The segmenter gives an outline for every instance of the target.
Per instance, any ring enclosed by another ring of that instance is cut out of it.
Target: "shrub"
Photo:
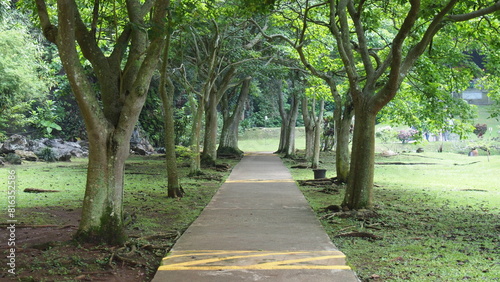
[[[486,133],[487,129],[488,128],[486,124],[477,124],[474,126],[475,128],[473,132],[475,134],[480,138]]]
[[[20,164],[22,163],[21,158],[19,155],[12,153],[10,153],[5,156],[5,161],[6,161],[11,164]]]
[[[389,126],[385,126],[387,127],[380,128],[376,133],[376,137],[381,139],[382,142],[386,144],[396,140],[396,139],[398,135],[396,131]]]
[[[40,152],[38,155],[39,157],[40,158],[47,162],[55,162],[57,159],[55,154],[51,147],[44,147]]]

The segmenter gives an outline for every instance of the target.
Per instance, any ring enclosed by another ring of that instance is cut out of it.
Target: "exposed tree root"
[[[23,190],[23,192],[28,193],[44,193],[61,192],[58,190],[50,190],[35,188],[27,188]]]
[[[304,164],[300,164],[296,165],[290,167],[292,168],[299,169],[304,169],[311,168],[311,166]]]
[[[362,232],[354,231],[352,232],[339,234],[334,237],[353,237],[366,238],[375,240],[380,239],[382,239],[382,237],[366,232]]]
[[[329,186],[336,185],[336,178],[323,178],[321,179],[302,180],[299,180],[297,181],[299,185],[304,186]]]

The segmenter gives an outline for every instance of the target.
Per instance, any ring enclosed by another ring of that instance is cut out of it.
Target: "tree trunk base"
[[[168,190],[168,198],[182,198],[185,194],[185,192],[181,185],[177,186],[179,187],[169,187]]]
[[[202,155],[201,158],[200,162],[202,167],[207,168],[215,167],[216,162],[212,157],[204,155]]]
[[[243,157],[244,152],[237,148],[231,147],[219,147],[217,151],[217,156],[218,158],[222,158],[239,159]]]
[[[111,245],[121,245],[125,243],[128,239],[125,233],[122,219],[117,217],[119,216],[112,213],[112,209],[107,207],[106,211],[100,220],[100,224],[99,228],[95,227],[90,229],[81,230],[80,228],[75,235],[75,239],[80,242],[105,243]]]

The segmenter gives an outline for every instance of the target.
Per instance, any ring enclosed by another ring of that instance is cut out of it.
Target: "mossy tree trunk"
[[[375,125],[376,113],[369,107],[361,105],[355,108],[356,115],[355,119],[353,136],[353,140],[356,140],[356,146],[352,147],[350,172],[345,195],[342,206],[352,209],[360,209],[372,207],[373,197],[374,158],[375,154]]]
[[[205,105],[205,131],[203,145],[203,150],[201,158],[202,165],[210,167],[215,166],[216,156],[216,150],[217,146],[216,142],[217,138],[217,133],[218,125],[217,121],[218,117],[217,106],[218,105],[217,96],[215,92],[211,91]]]
[[[282,120],[282,124],[280,136],[280,145],[277,153],[282,153],[287,158],[295,156],[295,133],[296,123],[298,116],[298,112],[300,104],[300,100],[298,96],[298,92],[293,86],[296,82],[292,81],[292,90],[289,98],[290,102],[290,108],[288,111],[285,109],[284,94],[281,87],[279,89],[278,96],[279,110]]]
[[[183,196],[184,194],[179,182],[178,169],[176,159],[175,133],[174,118],[174,106],[173,104],[175,87],[170,77],[168,68],[171,33],[167,33],[165,47],[163,53],[162,64],[160,72],[160,85],[159,94],[162,100],[164,120],[165,147],[166,155],[167,177],[168,184],[167,185],[167,194],[169,198],[178,198]],[[168,13],[169,30],[171,30],[171,12]]]
[[[213,77],[214,81],[210,83],[213,87],[210,92],[206,100],[205,109],[205,131],[202,157],[202,164],[209,166],[214,166],[217,158],[217,146],[218,116],[218,106],[223,96],[228,89],[233,86],[231,82],[236,74],[236,68],[233,66],[229,66],[227,71],[223,73],[218,73],[218,77]]]
[[[230,92],[226,92],[222,100],[222,111],[224,119],[219,145],[217,151],[218,155],[233,155],[239,157],[244,153],[238,148],[238,142],[239,124],[242,119],[246,103],[250,90],[250,83],[253,77],[247,77],[241,81],[241,89],[234,105],[234,109],[231,111],[230,103],[231,97],[228,97]]]
[[[102,134],[89,136],[89,160],[87,174],[87,180],[80,224],[76,236],[79,240],[95,242],[105,242],[111,244],[122,244],[126,239],[122,222],[123,214],[122,210],[123,196],[124,174],[124,163],[129,154],[129,145],[128,141],[121,138],[118,140],[113,140],[113,133],[103,129]]]
[[[324,107],[324,100],[320,100],[319,111],[318,113],[316,109],[317,101],[314,96],[311,103],[311,108],[309,111],[309,100],[306,96],[302,100],[302,113],[304,121],[306,137],[306,159],[310,161],[312,168],[319,168],[319,161],[321,146],[321,137],[323,117]]]
[[[285,150],[286,137],[288,136],[287,129],[288,131],[288,122],[287,113],[285,110],[284,100],[283,95],[283,81],[280,79],[276,79],[274,82],[276,89],[276,93],[278,101],[278,107],[281,119],[282,120],[280,128],[280,139],[278,148],[276,152],[277,153],[283,153]]]
[[[190,171],[190,175],[197,175],[201,173],[201,157],[200,153],[201,147],[200,148],[201,137],[201,133],[203,120],[204,106],[203,98],[201,97],[197,100],[196,94],[190,94],[189,97],[191,110],[194,114],[191,128],[190,141],[190,148],[193,155],[191,160]]]
[[[350,149],[351,131],[352,119],[354,115],[354,110],[351,97],[348,93],[343,98],[336,92],[333,93],[335,103],[340,106],[334,109],[335,133],[335,165],[338,182],[347,183],[349,177],[351,156]]]
[[[123,26],[121,34],[115,34],[116,40],[112,53],[106,56],[99,47],[95,30],[86,28],[96,23],[85,23],[75,1],[57,1],[57,27],[52,22],[44,0],[36,0],[36,7],[45,37],[57,46],[61,60],[84,120],[89,140],[89,160],[86,187],[82,210],[82,216],[76,236],[81,241],[95,241],[113,244],[122,244],[126,238],[123,226],[123,185],[124,163],[129,153],[130,140],[133,130],[145,101],[148,88],[163,46],[163,22],[169,1],[158,1],[144,10],[139,1],[128,1],[124,22],[131,22],[132,25]],[[81,61],[82,55],[90,63],[92,74],[98,79],[91,80]],[[151,20],[151,29],[146,32],[131,26],[148,26],[146,20]],[[93,19],[99,19],[98,9],[94,9]],[[98,81],[97,87],[93,84]]]
[[[314,136],[313,156],[312,159],[312,168],[319,168],[320,158],[321,144],[322,126],[324,111],[324,100],[320,100],[320,107],[318,115],[315,117]]]
[[[313,116],[312,118],[309,109],[309,99],[306,95],[302,99],[302,114],[304,123],[305,133],[305,156],[306,160],[311,161],[313,157],[314,151],[315,126],[315,122]],[[315,98],[313,98],[313,105],[315,102]]]

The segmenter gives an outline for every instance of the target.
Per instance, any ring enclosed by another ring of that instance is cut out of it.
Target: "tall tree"
[[[129,154],[129,141],[146,97],[151,78],[156,69],[164,42],[164,21],[169,1],[146,1],[126,0],[126,9],[118,9],[115,3],[93,1],[91,6],[79,5],[73,0],[57,0],[57,18],[52,18],[44,0],[36,0],[36,8],[45,37],[57,46],[59,54],[84,120],[89,140],[89,158],[86,188],[81,219],[76,238],[88,241],[99,241],[115,244],[122,244],[126,238],[123,226],[123,203],[124,163]],[[105,19],[114,19],[111,25],[107,25]],[[93,84],[92,75],[97,79],[97,88]],[[104,43],[112,49],[99,48]],[[102,42],[104,37],[112,42]],[[93,11],[89,16],[88,11]]]
[[[160,85],[159,94],[161,98],[163,107],[164,121],[165,148],[166,158],[168,189],[167,194],[169,198],[175,198],[182,197],[184,193],[179,181],[177,164],[176,159],[175,133],[174,118],[174,95],[175,87],[170,74],[169,63],[169,59],[172,35],[174,26],[170,3],[168,3],[167,10],[167,29],[165,43],[162,58],[162,62],[160,70]]]
[[[251,25],[246,24],[246,20],[238,17],[238,11],[224,1],[225,6],[219,6],[212,19],[205,20],[203,28],[191,29],[192,33],[190,37],[191,47],[186,54],[188,58],[186,68],[190,68],[186,73],[197,80],[188,82],[197,93],[201,102],[204,106],[205,124],[201,162],[209,166],[214,164],[217,156],[218,108],[220,102],[227,90],[239,84],[237,72],[251,62],[260,59],[258,48],[259,36],[252,35],[250,31]],[[212,27],[207,30],[207,26]]]
[[[279,111],[282,120],[282,124],[280,134],[280,141],[278,149],[276,152],[283,154],[287,158],[295,156],[295,142],[296,124],[301,100],[300,96],[303,89],[299,84],[300,78],[300,73],[297,71],[291,71],[289,80],[287,80],[287,96],[286,98],[283,86],[283,81],[278,79],[276,82],[276,86],[278,98]],[[285,106],[289,103],[289,107]]]
[[[234,91],[227,91],[222,99],[221,110],[223,117],[223,124],[219,144],[217,151],[218,156],[224,155],[225,156],[235,156],[240,157],[243,153],[238,147],[238,137],[240,120],[242,120],[245,107],[250,90],[250,85],[252,77],[248,76],[241,81],[241,87],[238,96],[234,95],[237,88],[235,86]]]
[[[324,99],[320,99],[319,104],[319,108],[320,109],[316,110],[318,102],[315,96],[312,97],[312,101],[309,106],[309,100],[308,95],[305,95],[302,100],[302,112],[304,123],[306,139],[306,159],[311,161],[311,167],[315,169],[319,167],[319,159],[321,148],[321,136],[323,119],[324,109]]]
[[[490,3],[484,8],[478,3],[463,3],[456,0],[445,1],[440,3],[414,0],[403,3],[399,1],[384,1],[381,6],[379,2],[343,0],[328,0],[330,20],[328,26],[337,43],[337,47],[346,71],[356,116],[354,128],[350,172],[347,189],[342,206],[352,209],[368,208],[372,206],[373,190],[375,139],[375,122],[378,112],[395,97],[404,79],[417,61],[427,48],[436,34],[445,26],[454,22],[465,21],[490,14],[500,9],[500,2]],[[393,22],[393,32],[379,34],[377,30],[386,21]],[[381,40],[373,40],[372,36]],[[383,45],[376,44],[384,41]]]
[[[272,34],[266,34],[264,28],[258,27],[268,40],[279,39],[287,43],[295,54],[289,54],[293,57],[296,57],[311,74],[321,79],[329,86],[331,96],[335,104],[334,112],[335,132],[336,170],[338,181],[347,182],[349,172],[350,156],[349,144],[350,138],[349,132],[354,112],[350,95],[341,95],[344,82],[345,71],[334,45],[336,40],[329,32],[327,27],[328,17],[324,10],[325,2],[306,1],[302,3],[294,1],[285,3],[279,8],[279,12],[271,18],[271,23],[279,29]],[[255,21],[254,25],[259,26]]]

